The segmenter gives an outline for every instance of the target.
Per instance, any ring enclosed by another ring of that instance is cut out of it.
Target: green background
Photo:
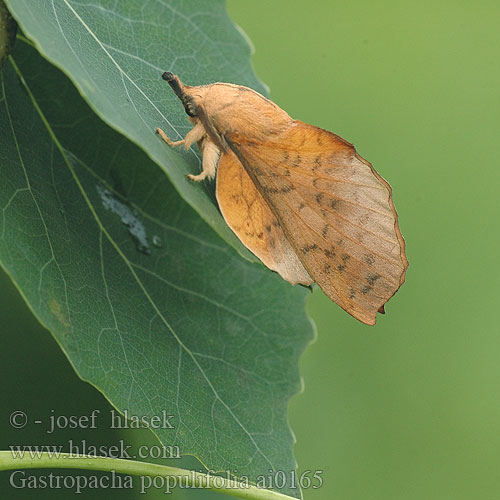
[[[406,281],[374,328],[359,324],[316,290],[309,299],[309,310],[317,325],[318,338],[301,359],[306,391],[292,400],[289,418],[297,438],[296,455],[301,470],[324,470],[324,487],[305,491],[305,499],[375,500],[452,499],[493,500],[500,497],[500,330],[496,316],[500,307],[499,164],[497,148],[500,137],[499,3],[485,1],[353,2],[229,1],[231,17],[246,31],[256,48],[254,63],[257,73],[270,87],[273,100],[296,118],[332,130],[355,144],[358,150],[391,183],[410,262]],[[0,357],[3,430],[8,412],[20,406],[35,412],[53,408],[62,413],[84,414],[90,408],[107,406],[102,397],[76,377],[49,334],[38,326],[6,278],[0,277]],[[8,491],[12,498],[41,498],[40,492]]]

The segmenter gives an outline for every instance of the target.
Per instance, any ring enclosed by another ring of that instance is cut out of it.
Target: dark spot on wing
[[[370,220],[370,214],[368,213],[366,213],[359,217],[359,224],[363,226],[367,225]]]
[[[285,150],[283,153],[283,161],[286,163],[288,163],[289,159],[289,155],[288,151]]]
[[[299,166],[302,160],[301,155],[299,154],[297,154],[295,158],[292,162],[292,166],[297,167]]]
[[[299,211],[303,209],[306,205],[302,202],[301,202],[299,206]]]
[[[325,273],[329,273],[331,269],[331,265],[330,264],[326,264],[323,268],[323,272]]]
[[[263,232],[261,232],[257,234],[257,237],[260,239],[264,238],[263,237]]]
[[[350,288],[349,293],[349,299],[354,299],[356,295],[356,291],[352,288]]]
[[[325,248],[324,253],[327,258],[333,258],[336,254],[334,247],[329,248],[331,249],[326,249]]]
[[[369,293],[372,289],[372,287],[370,286],[365,286],[361,291],[362,294],[366,294]]]
[[[338,246],[342,246],[343,244],[343,239],[341,239],[337,241]]]
[[[267,232],[271,232],[271,224],[270,226],[269,224],[264,227],[266,228]]]
[[[283,175],[287,176],[290,176],[291,174],[289,169],[285,169],[285,174]]]
[[[369,274],[366,279],[366,280],[369,284],[373,286],[375,283],[380,277],[380,275],[376,274]]]
[[[364,256],[364,262],[370,266],[372,266],[374,264],[375,260],[374,256],[370,254],[368,254]]]
[[[315,178],[314,178],[312,182],[313,187],[317,189],[318,189],[318,184],[320,180],[321,179]]]
[[[317,155],[314,161],[313,168],[312,166],[312,171],[315,172],[321,167],[321,163],[322,155],[320,154],[321,155]]]
[[[340,203],[340,200],[336,199],[332,199],[330,202],[330,207],[335,210],[337,209]]]
[[[337,267],[338,271],[343,272],[346,268],[346,266],[342,264],[339,264]]]
[[[273,224],[274,227],[280,227],[280,226],[279,222],[275,219],[272,224]]]
[[[302,248],[303,253],[307,253],[311,251],[312,250],[316,250],[318,247],[318,245],[314,243],[315,244],[310,244],[306,245],[303,247]]]
[[[327,235],[330,228],[329,224],[325,224],[325,225],[322,230],[322,235],[325,239]]]
[[[294,190],[296,188],[292,185],[289,185],[289,186],[282,187],[279,191],[280,191],[280,193],[286,194]]]
[[[341,258],[343,262],[345,262],[349,260],[350,259],[350,255],[344,253],[344,254],[341,255]]]
[[[319,204],[321,204],[322,198],[323,200],[324,195],[323,193],[319,193],[317,194],[316,195],[316,202]]]

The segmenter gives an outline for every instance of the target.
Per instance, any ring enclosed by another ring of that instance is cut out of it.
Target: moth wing
[[[311,285],[313,281],[305,269],[284,233],[277,219],[240,162],[231,150],[221,155],[218,165],[216,187],[216,195],[219,207],[226,222],[246,247],[250,250],[268,267],[277,272],[286,280],[294,284]]]
[[[405,243],[399,228],[397,214],[393,204],[391,187],[368,163],[358,155],[352,145],[335,134],[295,120],[286,131],[257,144],[235,134],[226,136],[227,142],[245,168],[250,178],[279,222],[287,239],[308,273],[330,298],[350,314],[366,324],[374,324],[378,313],[403,283],[408,263],[405,253]]]

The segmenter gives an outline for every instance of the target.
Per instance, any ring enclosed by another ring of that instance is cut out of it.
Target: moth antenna
[[[169,72],[165,72],[162,74],[162,78],[167,82],[175,78],[175,75],[173,73]]]
[[[182,100],[185,94],[183,89],[185,86],[180,80],[178,76],[170,72],[164,72],[162,75],[163,80],[164,80],[169,84],[176,95]]]

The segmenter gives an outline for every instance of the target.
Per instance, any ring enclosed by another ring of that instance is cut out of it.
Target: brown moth
[[[181,141],[172,142],[161,129],[155,130],[168,145],[190,148],[196,141],[202,154],[202,173],[188,176],[193,181],[214,178],[217,172],[216,197],[224,219],[246,247],[250,250],[268,267],[293,284],[311,285],[315,281],[329,298],[361,322],[371,325],[375,324],[377,312],[384,313],[384,305],[404,282],[408,262],[405,253],[405,243],[399,228],[390,185],[359,155],[351,144],[333,133],[294,119],[274,103],[250,88],[226,83],[218,83],[202,86],[184,85],[176,75],[166,71],[162,76],[170,85],[183,104],[186,112],[194,126]]]

